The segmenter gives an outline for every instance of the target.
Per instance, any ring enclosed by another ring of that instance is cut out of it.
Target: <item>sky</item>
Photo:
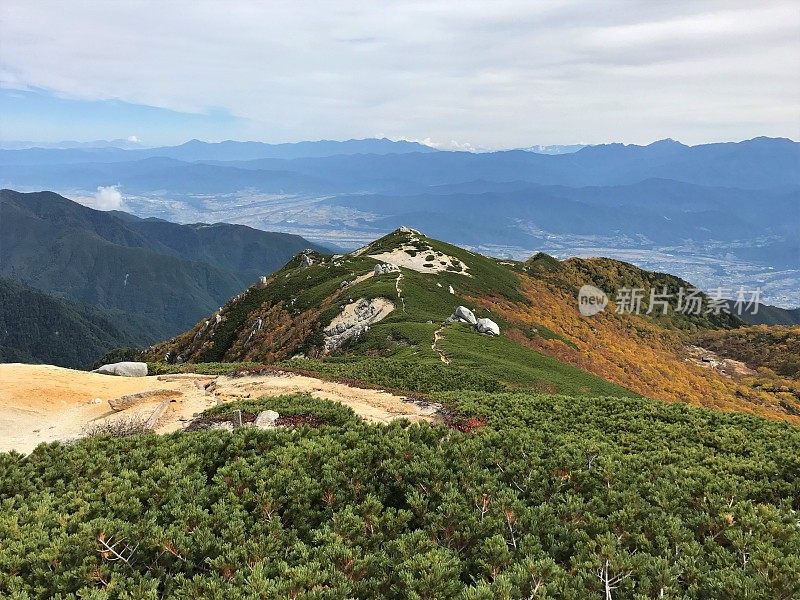
[[[589,1],[488,1],[448,0],[352,2],[258,1],[3,0],[0,4],[0,140],[56,141],[131,138],[147,145],[177,144],[190,139],[244,139],[274,142],[372,137],[419,140],[441,148],[492,149],[548,144],[624,142],[643,143],[670,137],[691,144],[766,136],[800,138],[800,4],[795,0]]]

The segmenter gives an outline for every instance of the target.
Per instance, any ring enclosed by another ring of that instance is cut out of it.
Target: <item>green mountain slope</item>
[[[236,225],[177,225],[157,220],[141,220],[129,215],[124,218],[84,207],[55,194],[47,192],[24,194],[2,189],[0,196],[0,275],[103,309],[120,310],[156,323],[162,337],[184,329],[259,276],[270,273],[298,251],[312,245],[301,237],[263,232]]]
[[[97,359],[112,348],[148,344],[157,338],[157,327],[148,324],[142,319],[133,324],[123,314],[114,314],[52,296],[30,287],[10,280],[0,278],[0,362],[44,363],[73,368],[87,368]]]
[[[294,365],[384,385],[392,383],[380,374],[406,370],[425,373],[422,380],[406,387],[437,387],[436,378],[448,379],[453,372],[462,378],[464,389],[524,388],[579,395],[635,395],[630,391],[503,337],[491,338],[461,324],[441,325],[460,304],[474,307],[478,318],[491,317],[505,327],[505,322],[485,310],[480,310],[470,298],[491,295],[518,302],[526,301],[516,288],[517,274],[498,261],[426,237],[416,232],[399,230],[354,253],[334,257],[312,252],[297,256],[262,285],[253,285],[186,333],[149,349],[146,359],[184,362],[279,361],[301,354],[308,358]],[[346,308],[361,301],[388,301],[393,307],[384,318],[335,349],[326,349],[326,331]],[[401,266],[398,271],[375,275],[374,266],[393,262],[415,264],[415,268]]]
[[[521,390],[577,396],[645,396],[666,401],[748,412],[795,422],[800,411],[800,389],[792,382],[731,376],[689,357],[692,336],[708,331],[737,329],[745,325],[736,315],[709,312],[709,298],[702,293],[700,314],[677,312],[674,296],[665,315],[647,314],[648,298],[643,298],[641,315],[615,312],[615,293],[626,286],[676,293],[679,288],[691,289],[691,284],[671,275],[645,271],[627,263],[606,259],[569,259],[562,262],[541,254],[524,263],[492,259],[427,237],[418,232],[402,228],[349,255],[299,254],[265,282],[249,287],[185,333],[150,348],[143,357],[151,362],[200,363],[264,362],[407,391],[436,391],[458,379],[459,389],[483,391]],[[582,284],[592,284],[606,290],[611,299],[606,311],[589,319],[579,313],[576,295]],[[447,321],[459,305],[471,309],[475,317],[492,319],[502,332],[497,338],[478,333],[472,326]],[[357,317],[359,310],[379,317]]]

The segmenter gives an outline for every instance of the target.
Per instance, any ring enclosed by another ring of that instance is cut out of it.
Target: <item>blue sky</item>
[[[398,0],[390,3],[285,1],[149,0],[36,0],[3,0],[0,5],[0,138],[53,141],[138,137],[146,144],[179,143],[191,138],[284,141],[382,136],[425,141],[443,147],[503,148],[547,144],[622,142],[643,143],[669,137],[691,144],[766,135],[800,138],[800,7],[795,0],[672,0],[594,0],[590,2],[507,0]]]
[[[130,103],[119,100],[88,100],[65,98],[43,90],[24,90],[0,89],[0,112],[2,116],[2,139],[7,140],[51,142],[70,140],[87,141],[135,138],[144,145],[162,145],[184,140],[194,132],[200,136],[211,139],[234,138],[247,134],[247,120],[235,117],[223,110],[209,110],[207,114],[178,112],[163,108]]]

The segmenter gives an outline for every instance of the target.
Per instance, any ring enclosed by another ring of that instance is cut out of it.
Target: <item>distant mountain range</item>
[[[188,180],[204,169],[210,169],[220,188],[236,191],[245,183],[267,192],[286,188],[287,182],[268,175],[289,173],[322,182],[330,190],[353,191],[417,191],[423,186],[462,183],[479,179],[496,182],[520,181],[546,185],[584,186],[633,184],[652,177],[702,185],[761,189],[800,184],[800,144],[783,138],[756,138],[742,142],[687,146],[673,140],[664,140],[645,146],[614,144],[590,146],[573,153],[550,155],[521,150],[489,153],[441,152],[414,142],[393,142],[389,140],[353,140],[342,142],[305,142],[273,145],[256,142],[224,142],[213,144],[193,140],[180,146],[137,150],[125,150],[114,148],[0,150],[0,176],[4,183],[16,185],[45,185],[42,181],[56,181],[65,186],[90,186],[114,184],[133,175],[139,176],[137,189],[159,189],[158,168],[153,182],[146,179],[148,165],[176,169],[182,165],[162,159],[171,159],[185,162],[210,161],[220,164],[184,171],[180,176]],[[240,171],[263,171],[266,175],[243,182]],[[84,165],[79,168],[63,168],[77,163]]]
[[[121,312],[133,321],[145,323],[140,329],[151,333],[150,341],[180,331],[254,281],[280,267],[295,254],[305,248],[325,249],[299,236],[259,231],[242,225],[218,224],[179,225],[156,219],[142,219],[125,213],[96,211],[49,192],[23,194],[3,189],[0,193],[0,276],[105,311]]]
[[[438,151],[418,143],[380,139],[269,144],[250,142],[207,143],[193,140],[179,146],[128,150],[116,148],[39,148],[0,150],[0,185],[21,190],[51,189],[78,197],[92,196],[99,186],[119,186],[127,209],[141,216],[156,216],[179,222],[233,220],[262,229],[277,229],[353,247],[402,225],[413,225],[449,242],[479,247],[485,252],[545,250],[565,257],[574,253],[608,255],[615,250],[651,250],[691,259],[705,253],[711,264],[690,265],[679,274],[709,286],[716,283],[772,286],[773,301],[788,306],[800,281],[800,144],[789,139],[759,137],[751,140],[690,146],[668,138],[648,145],[604,144],[579,148],[557,147],[482,153]],[[635,261],[621,252],[616,257]]]
[[[126,162],[155,157],[170,158],[186,161],[215,160],[226,161],[262,159],[266,158],[289,159],[304,157],[323,157],[336,155],[422,153],[435,153],[435,149],[416,142],[382,139],[354,139],[343,141],[324,140],[274,144],[246,141],[205,142],[195,139],[177,146],[149,148],[131,148],[129,143],[120,147],[112,143],[68,143],[61,147],[28,147],[0,150],[0,163],[5,165],[78,163],[87,162]]]

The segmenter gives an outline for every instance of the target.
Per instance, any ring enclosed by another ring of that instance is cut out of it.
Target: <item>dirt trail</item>
[[[402,272],[399,272],[396,281],[395,285],[398,298],[401,303],[403,312],[407,311],[406,310],[404,297],[403,297],[400,285],[401,279],[402,281],[403,276]]]
[[[299,393],[308,393],[315,397],[341,403],[352,408],[360,417],[370,422],[387,423],[397,418],[406,418],[412,421],[435,421],[437,407],[422,407],[406,401],[401,397],[379,390],[355,388],[343,384],[292,374],[250,376],[238,378],[191,375],[173,375],[132,378],[109,376],[46,365],[0,364],[0,451],[15,450],[29,454],[39,443],[80,438],[86,427],[125,417],[149,418],[167,395],[172,400],[154,428],[157,433],[175,432],[185,427],[194,415],[221,402],[239,399]],[[112,411],[108,401],[124,396],[162,389],[174,393],[145,395],[145,399],[121,411]]]
[[[437,354],[442,362],[446,364],[450,364],[450,361],[443,349],[438,348],[438,343],[443,337],[443,332],[447,326],[442,324],[434,333],[433,342],[431,346],[432,350]]]

